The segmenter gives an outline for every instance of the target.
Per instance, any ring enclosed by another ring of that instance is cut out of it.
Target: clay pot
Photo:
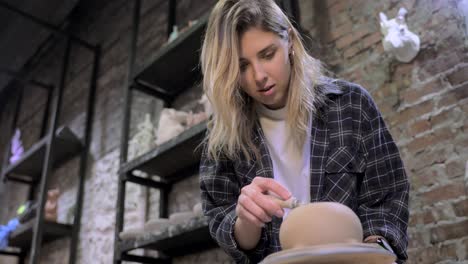
[[[304,205],[291,210],[287,217],[283,222],[280,228],[280,242],[283,250],[270,255],[261,262],[264,264],[307,264],[311,263],[318,264],[391,264],[397,259],[395,255],[376,244],[368,244],[362,243],[363,237],[362,225],[356,214],[349,208],[339,203],[329,202],[318,202]]]
[[[289,249],[310,246],[340,243],[358,243],[362,242],[363,234],[361,223],[356,214],[348,207],[339,203],[329,202],[317,202],[304,205],[292,210],[282,224],[279,235],[281,245],[284,250]]]

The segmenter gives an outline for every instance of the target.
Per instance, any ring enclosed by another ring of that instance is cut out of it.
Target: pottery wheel
[[[367,244],[359,244],[355,245],[345,244],[331,244],[329,245],[315,246],[307,247],[285,250],[272,254],[265,258],[262,264],[307,264],[311,263],[314,264],[391,264],[396,260],[396,256],[390,252],[377,245]]]

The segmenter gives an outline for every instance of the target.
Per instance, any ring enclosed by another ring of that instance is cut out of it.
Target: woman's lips
[[[272,85],[268,86],[263,89],[258,90],[259,92],[264,94],[268,94],[272,92],[272,88],[276,85]]]
[[[263,96],[267,96],[269,97],[273,95],[275,91],[275,85],[270,85],[272,86],[267,87],[264,89],[260,90],[260,94]]]

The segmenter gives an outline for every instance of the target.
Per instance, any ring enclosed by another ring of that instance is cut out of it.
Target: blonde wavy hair
[[[223,156],[233,160],[240,158],[241,154],[249,161],[254,157],[259,158],[259,152],[253,141],[256,124],[258,120],[252,99],[240,88],[239,41],[242,34],[252,27],[258,27],[265,31],[274,33],[284,39],[289,39],[292,43],[292,50],[290,50],[291,74],[288,92],[286,122],[289,134],[294,136],[295,142],[298,146],[302,146],[308,132],[309,118],[326,99],[320,85],[323,79],[321,63],[309,55],[304,47],[301,37],[282,10],[271,0],[220,0],[215,6],[209,18],[201,53],[201,66],[203,74],[203,88],[213,108],[213,116],[208,125],[208,132],[205,142],[207,146],[208,157],[218,161]]]

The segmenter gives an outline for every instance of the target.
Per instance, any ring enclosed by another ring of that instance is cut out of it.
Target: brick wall
[[[468,34],[465,22],[468,14],[462,14],[468,1],[376,1],[366,0],[348,1],[344,0],[310,1],[301,1],[301,23],[315,44],[312,53],[319,57],[336,76],[356,82],[370,91],[399,147],[411,183],[410,204],[409,251],[410,263],[464,263],[468,257],[468,179],[465,175],[465,165],[468,160]],[[408,9],[407,21],[409,29],[421,38],[421,51],[411,63],[400,63],[383,51],[379,22],[379,12],[384,12],[390,18],[395,17],[400,6]]]

